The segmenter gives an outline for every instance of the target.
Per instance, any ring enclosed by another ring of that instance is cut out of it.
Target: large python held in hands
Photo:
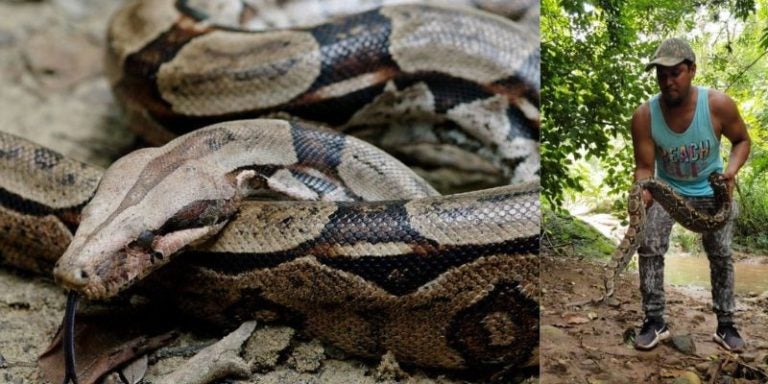
[[[618,276],[626,267],[634,254],[642,243],[644,238],[646,215],[646,208],[641,196],[643,189],[650,191],[654,201],[660,204],[671,216],[677,223],[694,232],[704,232],[717,230],[725,225],[731,214],[731,204],[726,185],[720,174],[714,173],[709,176],[709,181],[713,189],[717,207],[716,213],[712,214],[698,211],[668,185],[659,179],[653,178],[636,181],[629,192],[627,206],[629,217],[629,225],[623,238],[604,270],[604,285],[605,291],[603,299],[609,299],[614,293],[616,280]]]
[[[242,29],[256,13],[245,2],[153,1],[134,1],[115,14],[108,31],[107,71],[117,99],[124,105],[132,127],[150,143],[162,143],[182,134],[162,147],[139,150],[117,161],[105,172],[9,135],[0,134],[0,251],[6,264],[49,273],[54,263],[57,282],[92,299],[106,299],[134,286],[176,302],[179,307],[203,319],[230,325],[243,320],[287,318],[306,332],[357,356],[378,357],[389,351],[402,363],[451,369],[468,369],[486,373],[538,363],[538,256],[540,228],[538,175],[538,36],[512,20],[481,12],[426,5],[384,6],[314,26],[260,31]],[[327,128],[357,135],[419,165],[421,174],[429,176],[429,168],[450,167],[469,176],[483,174],[494,188],[443,197],[411,169],[371,145]],[[263,119],[276,116],[290,120]]]

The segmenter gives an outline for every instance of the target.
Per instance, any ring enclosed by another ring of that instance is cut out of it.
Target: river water
[[[709,262],[704,254],[697,256],[690,256],[670,253],[665,258],[665,284],[696,286],[710,289]],[[736,293],[743,294],[751,292],[761,293],[768,291],[768,264],[761,264],[753,262],[734,262],[735,274],[735,287]]]
[[[665,284],[669,284],[710,289],[709,263],[704,253],[693,256],[688,254],[677,252],[672,247],[665,257]],[[746,294],[752,292],[759,294],[768,291],[768,264],[763,264],[751,261],[734,262],[735,274],[735,289],[738,294]],[[577,206],[569,209],[574,215],[588,223],[604,235],[614,239],[618,244],[625,229],[617,230],[620,221],[613,216],[606,214],[591,214],[587,208]]]

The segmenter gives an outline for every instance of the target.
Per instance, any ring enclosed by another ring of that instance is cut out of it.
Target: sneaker
[[[643,350],[649,350],[653,348],[661,341],[670,337],[670,334],[662,317],[646,317],[640,332],[635,341],[635,348]]]
[[[713,336],[713,340],[722,346],[727,350],[735,352],[742,352],[745,346],[745,342],[741,337],[737,330],[732,323],[719,323],[716,331]]]

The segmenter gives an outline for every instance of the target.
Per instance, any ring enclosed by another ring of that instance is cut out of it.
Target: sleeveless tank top
[[[683,196],[712,196],[713,192],[707,178],[713,172],[723,172],[723,162],[720,156],[720,143],[714,133],[708,101],[708,88],[698,87],[698,95],[693,119],[688,128],[682,133],[673,132],[667,125],[664,119],[659,102],[660,95],[656,95],[650,100],[651,126],[651,132],[655,147],[655,168],[656,176],[668,183]]]

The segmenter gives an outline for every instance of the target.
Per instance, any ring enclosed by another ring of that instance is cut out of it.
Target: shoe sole
[[[718,336],[717,333],[713,333],[713,341],[714,341],[722,347],[727,350],[735,353],[739,353],[743,352],[746,346],[746,344],[740,348],[733,348],[728,345],[725,341],[725,340]]]
[[[635,348],[641,350],[649,350],[654,348],[660,342],[667,339],[671,336],[669,330],[665,330],[665,331],[657,335],[657,337],[649,344],[644,346],[637,344],[635,344]]]

